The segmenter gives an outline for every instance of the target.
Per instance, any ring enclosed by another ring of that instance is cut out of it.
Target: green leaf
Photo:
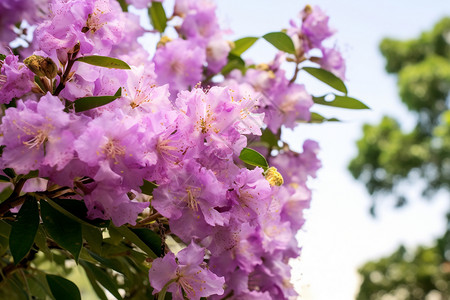
[[[258,39],[258,37],[246,37],[244,38],[239,39],[235,41],[234,42],[234,47],[231,51],[230,53],[235,54],[233,55],[239,56],[252,46]]]
[[[313,97],[315,103],[318,104],[336,107],[350,109],[369,109],[369,107],[367,106],[359,100],[356,99],[351,97],[335,95],[333,93],[334,99],[329,101],[325,100],[325,99],[327,95],[320,97]]]
[[[26,199],[19,211],[16,221],[12,225],[9,241],[9,245],[12,256],[16,265],[25,257],[33,245],[38,228],[39,224],[39,211],[38,207],[37,200],[32,197],[27,195]]]
[[[244,148],[241,152],[239,156],[240,159],[244,162],[248,164],[253,166],[257,166],[261,167],[265,170],[267,170],[268,166],[268,164],[264,156],[252,149],[248,148]]]
[[[159,186],[154,183],[149,181],[148,181],[144,179],[144,184],[141,186],[140,187],[142,193],[148,195],[152,196],[153,190]]]
[[[277,136],[268,128],[266,128],[262,133],[260,140],[265,143],[270,147],[275,148],[279,148],[278,144],[280,133],[280,131],[277,135]]]
[[[232,70],[236,69],[241,70],[242,73],[245,73],[245,63],[243,59],[239,56],[238,56],[231,53],[228,56],[228,63],[222,68],[221,72],[224,76],[225,75],[229,74]]]
[[[152,2],[151,6],[148,10],[148,13],[152,24],[154,29],[155,29],[162,33],[165,29],[167,24],[167,17],[161,2]]]
[[[10,182],[11,181],[9,177],[1,175],[0,176],[0,181],[5,182]]]
[[[86,56],[77,58],[76,61],[78,61],[93,65],[107,68],[118,69],[131,69],[129,65],[123,61],[118,59],[104,56],[93,55],[91,56]]]
[[[16,176],[16,174],[14,170],[10,168],[5,168],[7,169],[3,169],[3,171],[7,176],[11,178],[15,178]]]
[[[332,73],[326,70],[320,68],[308,67],[303,67],[302,69],[321,81],[333,88],[345,94],[349,93],[348,92],[346,87],[343,81],[338,77]]]
[[[311,112],[311,117],[309,123],[315,123],[332,122],[340,122],[340,120],[336,118],[326,118],[323,116],[317,113],[313,112]]]
[[[146,245],[150,247],[157,256],[161,256],[161,249],[162,241],[159,235],[153,231],[149,229],[145,228],[131,228],[131,229]]]
[[[47,244],[47,235],[44,228],[42,224],[40,224],[36,235],[35,238],[35,243],[39,249],[39,250],[43,252],[45,256],[48,261],[53,261],[53,254]]]
[[[47,197],[46,201],[54,208],[71,219],[79,223],[91,226],[100,227],[107,227],[111,221],[108,220],[97,219],[91,220],[86,218],[87,214],[87,209],[83,201],[76,200],[70,199],[48,199]]]
[[[47,274],[46,277],[48,284],[53,295],[56,300],[81,300],[81,295],[79,290],[77,286],[71,281],[59,276]]]
[[[108,299],[105,293],[101,287],[99,285],[96,280],[96,279],[92,273],[93,272],[87,271],[85,270],[86,274],[95,292],[100,300],[108,300]]]
[[[88,244],[90,249],[97,253],[101,253],[102,246],[102,242],[103,238],[102,237],[102,233],[100,229],[95,227],[89,226],[82,224],[82,234],[84,238]]]
[[[86,273],[91,272],[95,279],[114,296],[119,300],[123,299],[119,293],[117,284],[110,274],[108,274],[105,270],[94,265],[86,261],[80,261],[80,264],[85,268],[86,272]]]
[[[124,237],[141,249],[149,256],[152,258],[156,258],[158,257],[153,251],[145,242],[141,240],[139,236],[136,234],[130,229],[124,225],[116,228]]]
[[[125,0],[118,0],[119,3],[123,12],[128,12],[128,5]]]
[[[266,34],[262,37],[278,49],[287,53],[294,54],[295,56],[295,47],[292,40],[286,33],[282,32],[273,32]]]
[[[105,105],[121,97],[121,89],[120,87],[114,96],[95,96],[79,98],[73,103],[75,107],[75,112],[81,112],[85,111]]]
[[[6,222],[2,220],[0,220],[0,236],[4,237],[5,238],[9,239],[11,229],[11,225]]]
[[[4,61],[4,60],[6,57],[6,55],[2,54],[0,54],[0,60],[3,61]]]
[[[72,219],[66,217],[66,215],[57,210],[46,201],[41,201],[40,203],[42,220],[47,231],[54,240],[63,248],[69,251],[74,257],[77,262],[82,246],[82,233],[81,224],[77,222]]]

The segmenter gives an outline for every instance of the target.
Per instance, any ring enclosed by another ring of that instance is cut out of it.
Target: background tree
[[[415,117],[416,125],[411,131],[405,131],[394,117],[384,116],[378,125],[365,124],[363,128],[363,137],[357,142],[358,154],[350,163],[349,169],[354,177],[365,184],[370,194],[374,196],[371,212],[374,216],[377,202],[381,195],[393,194],[396,200],[394,206],[402,206],[409,200],[401,193],[400,184],[410,179],[424,182],[423,197],[429,200],[437,190],[450,190],[450,114],[449,105],[450,83],[450,18],[444,18],[437,23],[431,31],[425,32],[415,39],[403,41],[386,38],[380,43],[380,49],[386,60],[386,71],[397,75],[400,98]],[[448,299],[450,290],[449,278],[450,252],[450,236],[449,227],[442,238],[438,239],[433,247],[421,247],[410,253],[402,246],[392,255],[377,261],[367,263],[359,271],[364,279],[357,299],[379,299],[388,293],[399,299],[421,299],[432,291],[441,295],[442,299]]]

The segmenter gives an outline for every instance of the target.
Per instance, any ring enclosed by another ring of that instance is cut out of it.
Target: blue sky
[[[400,39],[414,38],[423,31],[431,28],[435,22],[446,15],[450,17],[450,0],[412,1],[400,0],[364,1],[334,0],[320,1],[224,0],[218,2],[218,11],[222,24],[235,31],[231,39],[247,36],[258,36],[287,27],[289,19],[297,17],[297,13],[307,4],[318,5],[330,15],[330,24],[339,31],[334,41],[347,59],[347,84],[350,95],[362,100],[373,109],[369,111],[322,110],[323,114],[340,118],[346,122],[321,125],[301,125],[294,131],[285,132],[283,136],[294,149],[300,150],[304,139],[311,138],[319,141],[322,151],[320,155],[324,165],[317,178],[311,185],[314,191],[312,207],[308,214],[309,218],[304,231],[297,236],[303,247],[303,257],[294,263],[294,282],[305,300],[353,299],[358,287],[357,267],[364,262],[390,253],[403,243],[410,247],[423,243],[429,243],[444,232],[444,213],[448,208],[448,194],[440,194],[430,203],[421,200],[419,190],[415,183],[406,183],[405,188],[413,203],[403,210],[394,210],[388,199],[380,205],[378,219],[371,219],[368,213],[370,198],[363,185],[353,180],[345,167],[356,154],[356,141],[361,135],[361,125],[366,122],[375,123],[385,114],[399,118],[405,128],[411,128],[414,119],[400,102],[396,87],[396,78],[384,72],[384,60],[378,50],[378,45],[382,38],[387,36]],[[275,50],[261,40],[248,51],[248,55],[259,62],[270,60]],[[324,87],[305,75],[299,79],[306,82],[312,93],[324,94]]]

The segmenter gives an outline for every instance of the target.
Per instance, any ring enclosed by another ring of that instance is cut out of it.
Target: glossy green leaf
[[[292,40],[286,33],[282,32],[273,32],[266,34],[262,37],[278,49],[287,53],[296,55],[295,54],[295,47]]]
[[[0,60],[3,61],[4,61],[4,60],[6,57],[6,55],[2,54],[0,54]]]
[[[93,96],[80,98],[74,101],[75,112],[80,112],[85,111],[105,105],[121,97],[121,89],[120,87],[114,96]]]
[[[117,0],[120,5],[123,12],[128,12],[128,5],[126,1],[124,0]]]
[[[222,68],[221,72],[224,76],[225,75],[229,74],[232,70],[236,69],[241,70],[242,73],[246,72],[245,71],[245,63],[243,59],[239,56],[230,53],[228,57],[228,61],[226,65]]]
[[[107,272],[103,269],[94,265],[86,261],[80,261],[80,263],[85,269],[87,274],[89,272],[93,274],[94,278],[115,297],[120,300],[123,299],[119,293],[118,290],[118,286],[116,282],[108,272]]]
[[[161,250],[162,241],[159,235],[153,231],[147,228],[131,228],[131,229],[145,244],[151,248],[154,253],[158,256],[161,256],[162,252]]]
[[[308,67],[303,67],[302,70],[303,70],[331,87],[345,94],[348,92],[346,87],[343,81],[338,77],[332,73],[326,70],[320,68]]]
[[[132,230],[125,226],[121,226],[116,228],[124,237],[141,249],[150,257],[152,258],[156,258],[158,257],[153,251],[145,242],[141,240],[139,236],[132,231]]]
[[[144,184],[141,186],[140,187],[142,193],[148,195],[152,196],[153,190],[159,186],[154,183],[149,181],[148,181],[144,179]]]
[[[316,123],[333,122],[340,122],[340,120],[336,118],[327,118],[317,113],[313,112],[311,112],[311,117],[309,123]]]
[[[252,149],[248,148],[244,148],[241,152],[239,158],[244,162],[248,164],[253,166],[257,166],[261,167],[265,170],[267,170],[268,166],[268,164],[264,156],[262,155],[258,152]]]
[[[130,271],[127,264],[124,265],[118,258],[119,257],[108,258],[104,256],[101,256],[89,250],[87,250],[90,256],[97,261],[103,266],[114,270],[125,275],[125,276],[129,276],[130,272]]]
[[[166,12],[165,14],[164,8],[161,2],[159,2],[153,1],[150,8],[148,9],[148,13],[152,24],[154,29],[155,29],[162,33],[165,30],[167,21]]]
[[[61,212],[57,210],[46,201],[41,201],[40,203],[42,219],[46,230],[55,241],[58,244],[63,248],[69,251],[74,257],[77,262],[81,250],[82,244],[82,233],[81,224],[69,218]]]
[[[105,56],[91,55],[93,56],[85,56],[77,58],[76,61],[82,62],[93,65],[107,68],[118,69],[131,69],[129,65],[123,61],[118,59]]]
[[[39,224],[39,210],[37,200],[30,196],[27,196],[25,201],[19,211],[17,217],[16,221],[12,225],[9,241],[9,245],[12,256],[16,265],[25,257],[31,248],[34,242],[36,234]]]
[[[332,95],[334,99],[329,101],[325,100],[326,96],[318,97],[313,97],[315,103],[318,104],[336,107],[350,109],[369,109],[369,107],[367,106],[359,100],[356,99],[351,97],[346,96]]]
[[[77,286],[71,281],[59,276],[47,274],[46,277],[48,284],[53,295],[56,300],[81,300],[81,295],[79,290]]]
[[[246,37],[244,38],[239,39],[235,41],[234,42],[234,47],[231,51],[230,53],[235,54],[233,55],[239,56],[252,46],[258,39],[257,37]]]

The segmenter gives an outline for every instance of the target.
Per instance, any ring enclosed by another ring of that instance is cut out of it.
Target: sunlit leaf
[[[234,42],[234,47],[231,51],[230,53],[235,54],[233,55],[239,56],[252,46],[258,39],[257,37],[246,37],[244,38],[239,39],[235,41]]]
[[[91,55],[93,56],[85,56],[77,58],[76,61],[82,62],[93,65],[107,68],[120,69],[131,69],[129,65],[123,61],[119,59],[105,56]]]
[[[229,74],[232,70],[237,69],[241,71],[243,74],[245,71],[245,63],[243,59],[239,56],[230,53],[228,57],[228,63],[222,68],[221,72],[224,76],[225,75]]]
[[[369,109],[369,107],[363,103],[361,101],[351,97],[346,96],[332,95],[334,99],[329,101],[325,100],[327,96],[317,97],[313,97],[315,103],[318,104],[336,107],[350,109]]]
[[[119,88],[119,89],[114,96],[93,96],[80,98],[74,101],[75,112],[80,112],[85,111],[105,105],[121,97],[121,88]]]
[[[257,166],[262,167],[265,171],[268,167],[268,164],[264,156],[262,155],[258,152],[252,149],[248,148],[244,148],[241,152],[239,158],[244,162],[248,164],[253,166]]]
[[[346,87],[343,81],[338,77],[332,73],[326,70],[320,68],[308,67],[303,67],[302,69],[321,81],[333,88],[345,94],[348,92]]]
[[[282,32],[270,32],[272,33],[265,34],[263,37],[264,39],[280,50],[290,54],[295,54],[295,47],[292,40],[286,33]]]
[[[155,29],[162,33],[165,30],[167,21],[166,12],[165,14],[164,8],[161,2],[152,1],[151,7],[149,7],[148,12],[151,22],[154,28]]]

